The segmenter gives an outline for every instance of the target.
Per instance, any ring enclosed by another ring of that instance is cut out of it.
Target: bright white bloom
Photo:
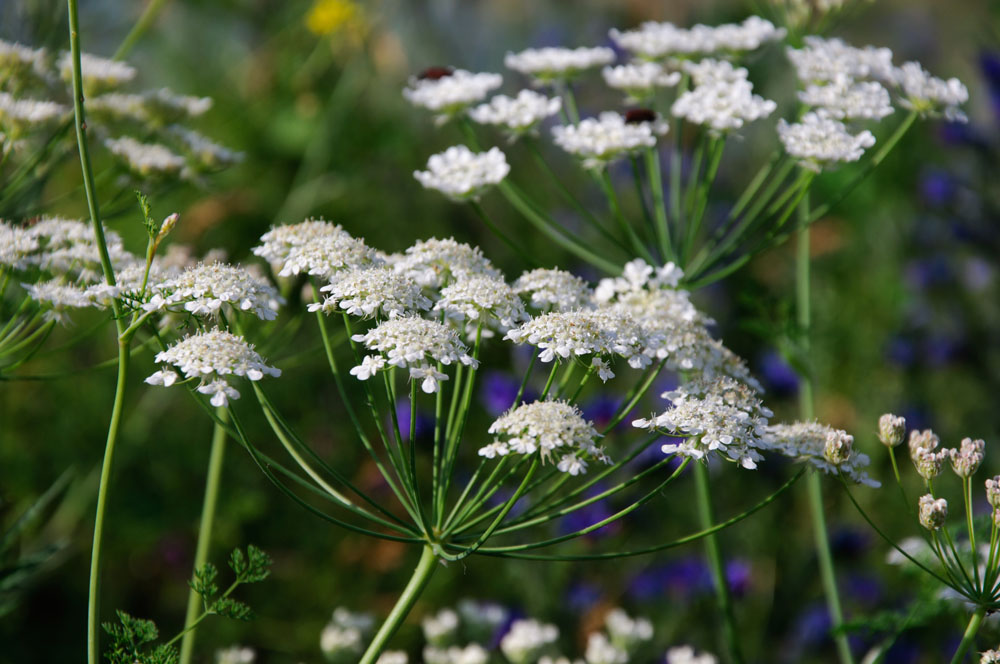
[[[444,311],[448,318],[459,321],[468,321],[470,329],[481,325],[504,332],[529,318],[521,299],[510,286],[500,279],[478,275],[465,279],[461,279],[443,288],[438,301],[434,306],[434,311]]]
[[[564,150],[582,159],[585,168],[592,169],[604,168],[608,163],[646,148],[655,146],[657,137],[665,134],[668,130],[668,124],[661,120],[646,121],[646,116],[635,122],[629,122],[626,117],[614,112],[603,112],[596,118],[585,118],[578,125],[557,126],[552,129],[555,143]]]
[[[459,202],[479,198],[486,189],[501,182],[511,170],[503,152],[495,147],[486,152],[476,153],[463,145],[456,145],[429,158],[426,171],[415,171],[414,176],[424,188],[436,189],[455,201]]]
[[[433,646],[443,646],[454,640],[457,635],[459,624],[459,615],[451,609],[443,609],[436,614],[427,616],[422,620],[421,625],[425,639]]]
[[[599,435],[590,422],[584,420],[580,411],[573,405],[560,401],[536,401],[512,409],[496,419],[487,431],[494,436],[493,444],[480,450],[480,456],[491,458],[511,453],[529,455],[539,452],[543,461],[551,460],[554,455],[559,455],[558,470],[574,475],[584,472],[586,467],[585,458],[594,458],[606,462],[610,460],[595,443]]]
[[[489,101],[470,110],[469,117],[479,124],[498,125],[508,130],[515,136],[531,131],[545,119],[558,113],[561,108],[561,99],[557,97],[551,98],[537,92],[525,89],[520,91],[515,99],[504,95],[496,95]]]
[[[391,651],[387,650],[382,653],[376,661],[376,664],[408,664],[408,654],[404,651]]]
[[[57,280],[21,284],[29,296],[45,308],[44,319],[48,321],[54,321],[64,325],[70,323],[69,310],[98,306],[93,297],[84,289],[72,284],[67,284]]]
[[[364,334],[355,335],[352,340],[363,343],[370,350],[378,351],[381,355],[368,355],[361,364],[349,372],[360,380],[365,380],[387,366],[409,369],[410,379],[422,379],[422,389],[429,394],[439,390],[438,382],[449,378],[436,369],[437,362],[447,366],[457,361],[468,366],[477,366],[478,362],[470,356],[454,330],[438,322],[409,316],[386,320]]]
[[[836,38],[825,39],[817,36],[807,36],[804,40],[805,46],[801,49],[787,48],[786,55],[796,69],[799,80],[806,84],[813,83],[834,81],[843,76],[856,80],[869,79],[888,81],[892,79],[892,53],[890,49],[867,46],[863,48],[853,47]]]
[[[342,310],[351,315],[369,318],[379,314],[391,318],[429,310],[433,304],[423,293],[419,285],[405,276],[384,265],[346,269],[334,274],[330,283],[319,290],[328,294],[323,301],[310,304],[307,309],[311,312],[320,311],[329,314]]]
[[[606,84],[611,88],[623,91],[627,97],[626,101],[632,103],[639,103],[654,95],[657,88],[675,86],[681,81],[681,72],[668,72],[660,64],[653,62],[637,62],[611,67],[606,67],[601,71]]]
[[[830,117],[838,119],[859,120],[857,119],[876,120],[884,118],[893,112],[888,90],[877,81],[857,82],[842,74],[830,82],[822,84],[809,84],[806,89],[798,93],[799,100],[804,104],[820,109]]]
[[[532,619],[523,619],[514,621],[506,635],[501,639],[500,648],[503,653],[512,664],[533,664],[543,652],[557,640],[560,631],[552,624],[544,624]]]
[[[25,99],[18,99],[5,92],[0,92],[0,126],[9,132],[20,132],[31,128],[50,124],[68,115],[69,111],[67,107],[52,101]]]
[[[297,224],[274,226],[260,238],[261,244],[253,249],[254,254],[263,258],[273,264],[282,265],[287,258],[290,250],[294,247],[308,244],[322,237],[340,234],[344,232],[341,227],[321,219],[310,218]]]
[[[142,307],[148,311],[168,309],[182,304],[184,310],[196,316],[217,315],[225,303],[238,310],[252,313],[262,320],[275,320],[282,299],[275,288],[263,280],[255,277],[245,268],[221,263],[201,263],[172,278],[151,286],[154,297]]]
[[[967,437],[960,442],[960,448],[949,450],[950,459],[953,470],[959,477],[968,478],[974,474],[983,461],[985,449],[985,442],[980,439],[974,440]]]
[[[671,109],[672,114],[696,124],[705,125],[715,132],[724,132],[742,128],[744,124],[769,116],[776,108],[776,103],[753,94],[753,85],[746,77],[746,70],[742,68],[735,69],[726,61],[705,60],[701,62],[693,75],[696,84],[694,88],[683,93],[674,103]]]
[[[740,24],[726,24],[714,27],[698,24],[689,29],[679,28],[671,23],[645,22],[637,29],[628,31],[610,30],[610,36],[614,41],[637,56],[655,60],[670,56],[688,56],[700,54],[747,52],[759,48],[763,43],[782,39],[787,32],[782,28],[776,28],[770,21],[752,15]]]
[[[411,78],[408,87],[403,90],[404,97],[414,105],[439,113],[439,118],[445,119],[462,111],[472,104],[482,101],[490,91],[500,87],[502,83],[502,76],[494,73],[474,73],[464,70],[435,69],[433,75],[423,78]]]
[[[217,650],[215,654],[215,664],[253,664],[256,658],[256,653],[252,648],[235,645],[228,648]]]
[[[516,53],[507,53],[504,62],[507,67],[531,77],[536,85],[546,84],[561,80],[569,80],[588,70],[610,64],[616,59],[613,49],[605,47],[588,48],[584,47],[572,49],[557,47],[546,47],[544,48],[532,48]]]
[[[28,268],[32,261],[30,257],[39,249],[39,239],[27,229],[12,225],[0,219],[0,266],[6,269],[24,270]]]
[[[83,80],[85,87],[93,89],[104,89],[117,87],[134,79],[137,73],[135,68],[124,62],[104,58],[87,53],[81,53],[81,68]],[[72,53],[63,51],[56,65],[63,79],[68,82],[72,80]]]
[[[577,310],[577,311],[545,313],[508,332],[504,338],[519,344],[526,343],[542,350],[538,358],[543,362],[550,362],[558,357],[565,359],[576,356],[593,355],[607,356],[618,355],[626,359],[633,368],[642,368],[651,364],[646,352],[646,338],[642,330],[627,313],[604,310]]]
[[[684,275],[683,271],[672,262],[655,268],[639,258],[628,262],[624,265],[621,277],[605,278],[600,281],[594,293],[594,299],[599,303],[607,303],[624,295],[630,295],[649,290],[655,290],[663,288],[676,289],[679,285]]]
[[[946,499],[942,498],[936,499],[930,494],[924,494],[919,500],[919,513],[918,517],[921,525],[928,530],[933,531],[942,528],[946,519],[948,512],[948,504]]]
[[[967,122],[967,117],[959,107],[968,101],[968,89],[956,78],[945,80],[933,76],[916,62],[908,62],[892,72],[892,81],[901,88],[902,99],[901,103],[904,107],[918,112],[924,116],[936,117],[942,116],[951,121]]]
[[[181,175],[186,163],[183,157],[179,156],[164,145],[153,143],[143,143],[133,138],[126,136],[116,139],[105,139],[105,145],[109,151],[120,159],[131,169],[143,177],[158,176],[174,176]]]
[[[261,244],[253,249],[254,254],[263,258],[280,270],[278,276],[293,276],[304,272],[316,276],[331,277],[337,270],[379,264],[374,251],[361,240],[353,237],[340,226],[321,219],[311,218],[297,224],[273,227],[261,237]]]
[[[605,625],[612,643],[629,653],[633,652],[639,645],[652,639],[653,635],[652,623],[646,618],[633,618],[620,608],[615,608],[605,617]]]
[[[887,447],[895,447],[901,444],[905,438],[906,428],[906,422],[905,418],[889,413],[885,413],[879,419],[879,432],[878,434],[880,442]]]
[[[487,650],[477,643],[471,643],[464,647],[452,646],[446,649],[427,645],[423,650],[424,664],[486,664],[489,660],[489,654]]]
[[[207,332],[190,335],[155,356],[156,363],[175,366],[183,373],[186,379],[198,379],[202,382],[197,391],[212,395],[211,404],[217,407],[226,406],[229,399],[239,399],[239,394],[228,382],[235,376],[257,381],[268,375],[276,377],[281,375],[281,370],[267,365],[258,353],[243,338],[219,329],[214,329]],[[168,386],[176,382],[167,368],[155,373],[145,380],[148,384]]]
[[[1000,650],[991,649],[981,653],[980,664],[1000,664]]]
[[[554,269],[537,268],[521,275],[515,282],[513,286],[514,291],[521,295],[530,295],[530,305],[544,311],[570,311],[588,307],[593,293],[584,280],[566,271]]]
[[[777,130],[781,141],[789,155],[798,159],[803,167],[817,172],[842,163],[858,161],[866,149],[875,145],[875,139],[870,131],[864,130],[857,134],[849,133],[844,123],[826,115],[824,111],[814,111],[804,115],[799,123],[789,123],[782,119],[778,121]]]
[[[709,653],[705,653],[697,654],[695,650],[689,646],[680,646],[669,649],[666,654],[666,664],[717,664],[717,658]]]
[[[848,458],[835,465],[831,463],[825,455],[828,440],[842,438],[847,433],[816,422],[796,422],[788,424],[768,425],[766,435],[771,449],[785,456],[797,459],[808,463],[827,474],[834,475],[840,474],[851,481],[875,488],[880,486],[879,482],[869,477],[865,469],[869,466],[870,460],[868,456],[856,450],[850,450]]]
[[[432,288],[439,288],[455,281],[479,275],[502,279],[503,275],[483,255],[481,250],[456,241],[452,238],[444,239],[432,238],[418,242],[406,250],[403,255],[393,258],[393,268],[414,280],[423,287]]]
[[[605,634],[598,632],[594,632],[589,635],[585,652],[585,656],[587,664],[628,664],[629,660],[628,653],[623,649],[611,643]]]
[[[754,469],[763,458],[757,450],[769,448],[766,427],[771,411],[763,406],[755,390],[727,376],[710,381],[696,380],[662,396],[672,402],[672,407],[654,418],[633,420],[633,427],[659,431],[684,438],[683,442],[664,444],[661,450],[666,454],[678,454],[700,460],[712,452],[717,452],[721,457],[738,462],[743,468]]]
[[[42,269],[54,274],[64,275],[80,283],[94,282],[103,279],[98,248],[91,225],[78,220],[58,218],[44,218],[25,230],[39,242],[39,252],[28,258]],[[122,264],[137,259],[125,250],[120,235],[106,227],[104,231],[107,248],[113,264],[116,268]]]

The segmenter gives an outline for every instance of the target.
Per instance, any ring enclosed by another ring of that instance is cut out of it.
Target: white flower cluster
[[[868,46],[863,48],[852,46],[837,38],[824,38],[816,36],[807,36],[801,49],[787,48],[786,54],[796,71],[798,79],[805,84],[833,82],[845,76],[851,80],[872,79],[886,81],[891,80],[893,68],[891,49]]]
[[[451,238],[443,239],[432,238],[419,241],[405,250],[404,255],[392,257],[391,262],[394,269],[414,280],[424,288],[440,288],[456,281],[470,278],[474,276],[486,276],[501,280],[503,276],[483,254],[479,248],[460,243]]]
[[[277,290],[265,281],[254,276],[246,268],[220,263],[202,263],[186,270],[177,276],[151,285],[152,297],[142,308],[147,311],[168,310],[183,304],[183,310],[197,316],[219,315],[223,305],[228,305],[240,311],[249,312],[263,320],[275,320],[282,299]]]
[[[575,406],[561,401],[538,401],[521,405],[500,416],[487,431],[494,436],[494,442],[480,449],[478,455],[491,459],[511,453],[529,455],[539,452],[543,461],[551,459],[554,454],[560,455],[557,464],[557,470],[574,476],[584,473],[587,467],[587,459],[595,458],[608,463],[609,459],[594,442],[599,435],[591,423],[587,422]]]
[[[97,96],[87,101],[87,109],[92,114],[132,120],[153,126],[162,126],[203,115],[213,106],[213,99],[206,97],[194,97],[177,94],[166,88],[136,94],[112,92]]]
[[[404,97],[412,104],[438,113],[441,119],[446,119],[464,110],[469,106],[483,100],[489,92],[501,86],[503,76],[493,73],[474,73],[464,70],[435,69],[431,74],[422,78],[416,77],[410,79],[409,86],[403,90]]]
[[[633,420],[633,426],[685,438],[681,442],[662,445],[664,454],[678,454],[700,460],[712,452],[717,452],[721,457],[738,462],[743,468],[754,469],[763,458],[758,450],[768,450],[767,419],[773,415],[761,402],[756,391],[745,384],[728,377],[722,377],[711,381],[695,380],[661,396],[672,403],[671,408],[651,418]]]
[[[501,279],[481,275],[477,275],[464,279],[460,279],[444,287],[440,293],[440,299],[434,304],[434,310],[444,312],[449,319],[468,323],[469,328],[474,336],[476,327],[481,325],[485,329],[505,332],[529,318],[521,299],[508,284]]]
[[[615,60],[614,50],[606,47],[583,47],[574,49],[557,47],[546,47],[544,48],[530,48],[518,53],[507,53],[504,62],[508,68],[532,77],[534,84],[540,85],[562,80],[569,80],[588,70],[608,65]]]
[[[945,522],[948,512],[948,503],[946,499],[942,498],[935,499],[933,495],[926,494],[920,497],[918,504],[918,518],[921,525],[928,530],[933,531],[941,529]]]
[[[996,649],[991,649],[981,653],[980,660],[980,664],[1000,664],[1000,650]]]
[[[409,659],[407,653],[404,651],[397,651],[387,650],[382,652],[382,653],[376,661],[376,664],[408,664]]]
[[[846,433],[816,422],[793,422],[795,423],[768,425],[766,432],[768,442],[771,449],[788,457],[805,461],[825,473],[833,475],[839,474],[853,482],[876,488],[880,486],[879,482],[869,477],[865,469],[871,464],[868,456],[856,450],[851,450],[847,459],[836,465],[831,463],[825,453],[828,441],[832,435],[834,439],[841,439]]]
[[[333,664],[352,664],[358,660],[364,649],[365,643],[374,626],[374,619],[371,615],[362,613],[354,613],[343,607],[338,607],[333,613],[332,619],[324,628],[320,637],[320,647],[327,661]]]
[[[532,131],[544,120],[558,113],[561,108],[561,99],[557,97],[551,98],[532,90],[520,90],[516,97],[512,98],[505,95],[494,96],[490,101],[471,109],[468,114],[471,119],[480,124],[501,126],[510,132],[515,137]]]
[[[425,647],[423,652],[424,664],[488,664],[490,658],[487,650],[479,644],[471,643],[463,647],[457,646],[451,646],[447,648],[439,648],[432,646]]]
[[[184,158],[176,154],[167,147],[156,143],[144,143],[128,136],[115,139],[106,139],[104,143],[110,152],[121,160],[132,170],[144,177],[165,177],[178,176],[185,177],[186,173],[182,172],[187,164]]]
[[[455,639],[459,626],[459,614],[453,610],[446,608],[435,614],[424,617],[421,622],[421,626],[425,639],[433,646],[446,645]]]
[[[89,91],[118,87],[134,79],[137,74],[137,69],[125,62],[105,58],[87,53],[81,53],[81,71],[84,84]],[[71,81],[73,67],[72,56],[71,52],[63,52],[57,63],[57,67],[64,81]]]
[[[734,68],[726,61],[705,60],[700,63],[692,76],[696,87],[683,93],[674,103],[671,109],[672,114],[693,123],[703,125],[718,133],[722,133],[742,128],[746,123],[768,117],[776,108],[776,103],[753,94],[753,84],[748,80],[746,68]]]
[[[530,305],[543,311],[554,311],[563,312],[576,310],[589,306],[594,293],[584,280],[571,273],[557,269],[537,268],[521,275],[512,286],[517,294],[530,296]]]
[[[648,619],[640,617],[636,618],[630,617],[622,608],[615,608],[605,616],[605,626],[611,643],[627,653],[631,654],[643,644],[651,640],[653,636],[653,629],[652,624]]]
[[[588,664],[628,664],[629,660],[629,653],[624,649],[614,644],[609,640],[608,636],[601,632],[594,632],[589,635],[585,652],[585,659]]]
[[[447,366],[455,362],[474,367],[479,363],[470,356],[454,330],[438,322],[410,316],[404,316],[384,321],[366,333],[355,335],[352,340],[363,343],[369,350],[378,351],[378,354],[364,356],[361,364],[351,369],[350,373],[360,380],[366,380],[388,367],[408,368],[411,379],[422,380],[421,386],[424,392],[431,393],[439,390],[439,381],[448,380],[448,376],[436,369],[437,362]]]
[[[717,26],[696,25],[689,29],[681,28],[667,22],[646,22],[637,29],[628,31],[610,30],[610,36],[618,45],[639,57],[656,60],[671,56],[690,56],[700,54],[727,53],[737,53],[755,50],[765,43],[782,39],[786,33],[785,29],[775,27],[770,21],[752,15],[739,24],[725,24]]]
[[[200,379],[198,392],[212,395],[211,402],[213,406],[220,407],[228,405],[229,399],[238,399],[240,394],[229,382],[233,376],[244,377],[252,381],[261,380],[265,375],[280,376],[281,370],[267,365],[258,353],[243,338],[219,329],[215,329],[186,337],[166,350],[157,354],[155,361],[159,364],[176,366],[187,379]],[[147,377],[145,382],[152,385],[170,386],[178,380],[178,374],[170,369],[162,369]]]
[[[663,136],[668,130],[668,125],[663,120],[628,122],[625,116],[615,112],[603,112],[596,118],[588,118],[581,120],[579,124],[553,127],[554,142],[564,150],[582,159],[584,167],[590,169],[601,169],[611,162],[646,148],[650,148],[656,145],[657,136]]]
[[[353,237],[339,226],[321,219],[310,218],[300,223],[273,227],[261,237],[259,245],[252,250],[254,254],[263,258],[275,267],[280,276],[293,276],[304,272],[316,276],[331,277],[337,270],[370,265],[375,261],[375,252],[358,239]]]
[[[666,664],[717,664],[717,659],[714,655],[705,652],[698,654],[691,646],[678,646],[668,650],[666,654]]]
[[[177,140],[181,146],[183,151],[194,157],[200,165],[206,168],[216,169],[238,163],[244,158],[243,153],[235,151],[218,144],[201,134],[197,132],[178,125],[172,125],[167,128],[168,134]]]
[[[35,49],[16,43],[0,40],[0,78],[16,80],[30,76],[39,79],[45,80],[48,57],[46,49]]]
[[[39,239],[36,234],[27,229],[12,225],[8,222],[0,220],[0,264],[3,268],[21,271],[27,269],[33,262],[31,258],[40,247]]]
[[[510,167],[503,152],[494,147],[485,152],[475,153],[462,144],[447,148],[444,152],[433,155],[428,159],[426,171],[415,171],[414,176],[424,188],[436,189],[455,201],[460,202],[479,198],[485,190],[500,183],[510,171]]]
[[[842,120],[879,120],[893,113],[889,92],[882,84],[876,81],[855,81],[846,75],[841,75],[828,82],[821,84],[811,83],[798,93],[798,98],[803,104],[820,109],[830,117]]]
[[[500,649],[512,664],[531,664],[537,661],[542,654],[554,645],[559,635],[559,629],[553,625],[542,623],[533,619],[522,619],[514,621],[509,630],[500,641]]]
[[[69,115],[69,109],[63,105],[49,100],[16,99],[13,95],[0,91],[0,126],[5,131],[14,135],[27,128],[49,125]]]
[[[820,110],[806,113],[799,123],[788,123],[783,119],[779,120],[777,127],[778,135],[788,154],[796,158],[803,167],[818,172],[825,168],[842,163],[858,161],[864,155],[864,150],[873,146],[876,140],[870,131],[864,130],[857,134],[851,134],[844,123]]]
[[[499,604],[490,602],[467,599],[459,600],[457,609],[465,629],[474,635],[485,640],[491,638],[494,632],[506,622],[509,616],[508,610]]]
[[[967,118],[959,107],[967,101],[969,97],[967,88],[956,78],[945,80],[933,76],[917,62],[908,62],[892,72],[892,79],[901,89],[903,106],[930,117],[942,116],[951,121],[966,122]]]
[[[614,89],[623,91],[626,95],[626,103],[639,103],[652,97],[655,93],[657,88],[676,86],[680,81],[682,76],[680,72],[668,72],[660,63],[650,62],[637,62],[611,67],[606,67],[601,71],[606,84]]]
[[[388,267],[380,265],[350,268],[334,273],[329,284],[319,289],[328,295],[322,301],[309,304],[309,312],[321,311],[328,314],[344,310],[348,315],[370,318],[380,314],[389,318],[417,314],[430,309],[433,303],[423,293],[421,288],[416,282]]]
[[[256,659],[256,653],[252,648],[235,645],[228,648],[217,650],[215,654],[215,664],[253,664]]]

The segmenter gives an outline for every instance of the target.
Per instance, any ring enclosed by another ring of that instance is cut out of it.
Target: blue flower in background
[[[770,349],[759,358],[759,374],[767,391],[777,397],[785,397],[795,395],[799,388],[799,376],[792,367],[779,352]]]
[[[396,414],[399,424],[401,437],[403,441],[409,441],[410,423],[410,404],[409,400],[399,400],[396,405]],[[415,437],[418,441],[426,437],[432,436],[434,424],[433,417],[429,414],[422,411],[418,407],[417,414],[415,432]],[[391,420],[388,424],[390,429],[394,426]]]
[[[896,336],[890,339],[885,350],[885,356],[888,361],[899,366],[906,367],[913,365],[916,360],[916,349],[914,343],[910,340],[902,336]]]
[[[575,582],[569,586],[566,592],[566,604],[569,609],[578,613],[582,613],[588,610],[600,601],[603,595],[601,587],[596,584],[585,582]]]
[[[832,553],[839,558],[857,558],[866,553],[870,545],[870,540],[867,534],[859,529],[847,526],[834,528],[830,534],[830,544]],[[910,423],[907,419],[908,429]]]
[[[622,404],[622,399],[608,394],[603,393],[594,397],[584,404],[581,409],[585,419],[592,421],[599,432],[608,426]],[[630,413],[619,423],[618,427],[630,427]]]
[[[496,371],[489,371],[483,376],[481,389],[479,391],[479,400],[485,410],[491,415],[496,417],[508,410],[512,405],[520,387],[521,382],[508,373]],[[535,398],[528,398],[526,394],[525,402],[535,401]]]
[[[956,190],[956,183],[949,173],[938,169],[930,169],[922,174],[919,185],[921,196],[926,203],[935,206],[945,206],[953,201]]]
[[[944,256],[937,255],[926,258],[913,260],[905,266],[905,276],[907,284],[915,290],[924,290],[932,287],[948,285],[954,280],[954,273],[948,261]]]
[[[675,599],[688,600],[700,595],[711,593],[713,586],[710,570],[701,558],[692,556],[682,558],[642,570],[630,581],[627,592],[630,598],[639,601],[662,598],[666,595]]]
[[[991,105],[994,113],[1000,122],[1000,53],[992,51],[982,51],[979,57],[980,70],[985,78],[989,92]]]
[[[727,561],[725,567],[725,575],[727,584],[732,594],[736,597],[742,597],[750,590],[752,577],[752,567],[749,561],[742,559],[734,559]]]
[[[884,585],[878,577],[871,574],[856,573],[850,575],[844,580],[843,585],[844,594],[848,597],[861,604],[870,607],[874,607],[880,602],[884,595]]]
[[[607,499],[602,499],[578,509],[559,520],[559,534],[568,534],[581,530],[599,522],[613,515],[613,512],[608,505]],[[587,534],[586,537],[595,539],[612,535],[621,531],[621,521],[616,521],[605,525]],[[584,493],[584,498],[594,497],[607,489],[607,487],[598,482]]]

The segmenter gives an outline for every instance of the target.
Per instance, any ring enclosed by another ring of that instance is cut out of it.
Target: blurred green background
[[[246,155],[243,163],[212,178],[205,187],[177,187],[152,200],[155,214],[182,213],[174,240],[243,260],[269,225],[322,215],[385,251],[400,251],[420,238],[449,236],[478,245],[512,278],[525,268],[469,211],[419,187],[411,172],[460,137],[455,127],[435,128],[428,114],[409,107],[399,93],[409,74],[445,63],[475,71],[501,71],[504,52],[540,45],[607,44],[607,30],[655,18],[684,25],[740,20],[755,9],[745,2],[476,1],[406,2],[171,0],[130,56],[143,85],[214,97],[215,105],[197,128]],[[1000,471],[1000,283],[998,279],[1000,188],[996,177],[1000,144],[1000,29],[997,3],[918,1],[868,3],[833,31],[853,43],[890,46],[898,63],[915,58],[939,77],[959,76],[971,89],[968,126],[920,123],[871,178],[813,229],[817,413],[820,420],[847,429],[873,458],[874,476],[889,479],[888,460],[873,436],[877,417],[886,410],[904,414],[913,428],[933,427],[948,446],[967,435],[987,440],[985,476]],[[80,661],[83,655],[91,520],[114,377],[109,370],[86,372],[58,380],[0,382],[0,523],[10,523],[68,468],[74,475],[69,497],[24,546],[66,543],[63,554],[0,620],[0,663]],[[239,642],[258,649],[258,662],[319,662],[318,636],[335,605],[386,613],[413,566],[414,553],[401,545],[364,539],[319,522],[273,490],[245,453],[230,444],[212,556],[220,564],[230,548],[255,543],[275,557],[274,577],[246,594],[259,616],[249,625],[217,621],[198,632],[199,661],[210,661],[214,648]],[[156,620],[165,634],[175,633],[183,618],[212,425],[186,397],[140,384],[153,367],[148,354],[135,362],[107,524],[103,616],[118,608]],[[560,625],[567,643],[581,644],[596,615],[616,603],[654,619],[660,645],[685,642],[715,651],[712,601],[699,545],[650,557],[616,562],[551,565],[472,558],[439,573],[397,642],[415,648],[419,615],[467,596],[495,600]],[[832,662],[803,486],[723,536],[750,660],[764,662]],[[718,333],[762,378],[777,419],[794,418],[797,380],[787,358],[794,260],[787,246],[771,252],[695,298],[719,323]],[[827,482],[828,513],[849,619],[906,608],[915,596],[912,580],[884,562],[887,548],[862,522],[834,482]],[[316,450],[364,478],[367,471],[346,429],[331,380],[299,352],[319,343],[306,333],[268,355],[286,374],[270,389]],[[695,524],[690,486],[683,482],[618,528],[573,546],[601,551],[682,534]],[[65,8],[61,2],[9,0],[0,4],[0,38],[59,50],[68,43]],[[144,4],[105,0],[81,2],[83,49],[109,56],[132,27]],[[962,630],[961,612],[949,611],[928,625],[905,632],[887,662],[937,662]],[[732,514],[782,481],[789,469],[773,465],[753,474],[726,468],[716,483],[719,514]],[[29,366],[33,375],[89,366],[113,356],[113,339],[106,327],[87,344],[40,356]],[[86,204],[78,195],[45,204],[79,183],[78,163],[69,158],[39,198],[46,211],[82,218]],[[856,492],[894,537],[912,535],[889,488]],[[743,184],[754,143],[724,160],[713,204],[724,208]],[[487,196],[483,204],[505,227],[528,239],[532,231],[499,197]],[[138,250],[142,231],[137,212],[108,220]],[[597,206],[601,201],[567,159],[551,151],[552,161]],[[580,267],[547,242],[528,240],[551,265]],[[585,115],[601,110],[600,80],[593,77],[593,94],[581,93]],[[816,201],[844,182],[837,174],[821,179]],[[532,167],[523,154],[509,150],[514,176]],[[980,641],[995,644],[1000,627],[989,624]],[[855,636],[859,649],[878,638],[862,631]],[[758,88],[767,96],[771,80],[754,74]],[[77,332],[98,321],[80,315]]]

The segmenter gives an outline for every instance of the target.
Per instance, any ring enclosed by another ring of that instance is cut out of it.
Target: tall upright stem
[[[204,498],[194,561],[194,570],[200,569],[207,562],[217,502],[225,449],[226,436],[225,427],[228,420],[228,408],[222,407],[216,410],[218,420],[214,424],[209,462],[206,479]],[[194,625],[201,613],[201,596],[192,588],[189,593],[186,616],[184,626],[190,629],[185,632],[181,643],[180,664],[189,664],[193,653],[196,630]]]
[[[715,589],[717,604],[723,618],[723,630],[729,661],[735,664],[740,664],[743,660],[739,644],[732,601],[725,573],[724,564],[716,536],[713,532],[705,537],[705,548]],[[693,463],[696,486],[699,518],[701,526],[706,530],[715,526],[711,499],[707,463]]]
[[[829,543],[824,509],[821,479],[818,473],[810,473],[806,480],[808,496],[814,531],[815,544],[822,581],[833,628],[837,628],[843,623],[843,619],[832,554]],[[796,259],[796,306],[799,331],[799,340],[802,356],[808,359],[810,351],[811,305],[810,294],[810,264],[809,199],[807,193],[799,203],[799,223]],[[808,364],[801,381],[799,402],[800,416],[803,421],[810,421],[814,417],[813,386],[814,379],[811,364]],[[854,664],[846,634],[838,633],[834,637],[839,659],[842,664]]]
[[[974,642],[986,612],[986,608],[980,607],[975,612],[970,619],[962,639],[951,660],[951,664],[960,664],[964,659],[967,652]]]
[[[405,619],[427,584],[437,565],[437,560],[430,545],[424,545],[418,564],[410,580],[387,618],[378,631],[358,664],[373,664],[385,648],[388,642]]]

